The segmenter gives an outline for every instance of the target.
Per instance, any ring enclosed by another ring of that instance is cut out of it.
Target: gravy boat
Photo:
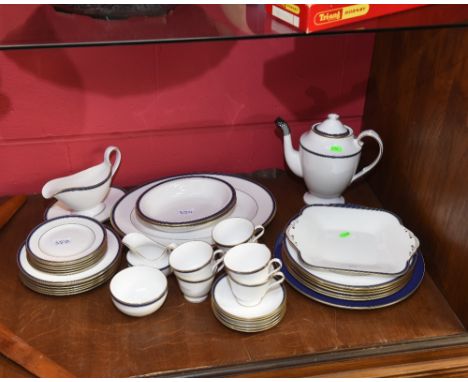
[[[166,246],[160,244],[154,241],[143,234],[138,232],[136,232],[127,234],[122,240],[122,243],[134,253],[139,255],[151,261],[156,261],[162,258],[164,254],[168,255],[176,248],[177,244],[170,244]]]
[[[92,217],[100,213],[105,207],[104,201],[109,191],[112,179],[120,164],[121,156],[119,149],[114,146],[110,146],[105,150],[104,159],[102,163],[68,176],[54,179],[46,183],[42,189],[42,196],[47,199],[54,197],[65,205],[69,209],[78,214]],[[115,159],[113,165],[110,158],[115,151]]]

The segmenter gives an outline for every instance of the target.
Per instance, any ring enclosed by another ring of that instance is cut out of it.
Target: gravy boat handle
[[[111,169],[111,176],[113,177],[115,173],[118,169],[120,165],[121,159],[121,154],[119,149],[115,146],[110,146],[106,148],[104,155],[104,161]],[[115,159],[113,165],[111,161],[111,156],[115,151]]]

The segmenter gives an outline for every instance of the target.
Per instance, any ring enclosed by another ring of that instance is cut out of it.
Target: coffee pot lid
[[[339,118],[340,116],[334,113],[330,113],[332,114],[328,114],[328,118],[324,121],[318,124],[314,125],[313,129],[317,133],[324,136],[338,138],[349,136],[352,133],[349,128],[342,124]]]

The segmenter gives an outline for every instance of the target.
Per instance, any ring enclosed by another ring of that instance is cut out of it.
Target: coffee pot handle
[[[379,146],[379,152],[377,158],[370,164],[366,166],[353,176],[351,183],[358,179],[374,168],[381,158],[383,151],[383,144],[381,139],[379,135],[375,131],[371,130],[366,130],[361,132],[357,138],[358,144],[363,147],[362,139],[365,137],[370,137],[376,140]]]

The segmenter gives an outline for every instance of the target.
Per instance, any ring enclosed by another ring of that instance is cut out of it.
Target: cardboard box
[[[307,33],[333,28],[339,26],[373,18],[414,8],[424,6],[412,4],[407,5],[403,4],[350,4],[352,5],[336,4],[331,5],[325,4],[270,4],[265,6],[267,13],[271,14],[275,17]]]

